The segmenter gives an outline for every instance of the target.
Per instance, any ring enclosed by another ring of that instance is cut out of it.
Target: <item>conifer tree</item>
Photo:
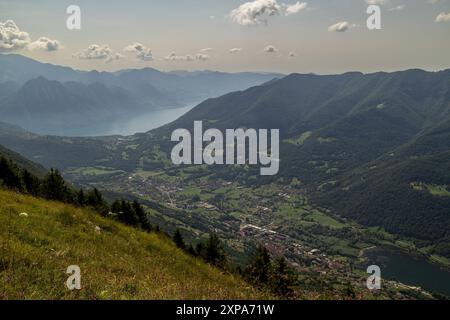
[[[149,232],[152,231],[152,227],[149,221],[148,222],[148,218],[147,214],[141,204],[136,200],[134,200],[132,204],[132,205],[134,212],[138,219],[140,225],[142,229]]]
[[[89,191],[86,198],[86,205],[92,207],[102,214],[106,214],[109,209],[108,206],[101,193],[98,189],[94,188],[94,189]]]
[[[1,156],[0,161],[0,184],[2,184],[8,188],[13,189],[19,190],[19,192],[22,188],[21,184],[21,180],[18,174],[18,170],[16,166],[9,160]]]
[[[61,175],[58,170],[51,169],[51,170],[45,177],[42,184],[42,189],[43,195],[46,199],[65,202],[71,202],[71,195],[70,191]]]
[[[83,189],[80,189],[77,195],[77,204],[80,206],[84,206],[86,203],[86,199]]]
[[[205,261],[215,266],[220,267],[225,267],[226,261],[226,255],[225,255],[223,247],[220,241],[220,240],[216,234],[211,234],[209,238],[206,242],[204,250],[204,257]]]
[[[184,250],[186,247],[184,240],[181,233],[179,229],[177,229],[174,234],[173,239],[177,247]]]
[[[31,174],[28,170],[24,169],[22,172],[22,177],[23,183],[25,190],[25,192],[34,196],[38,196],[39,194],[40,182],[38,178]]]
[[[289,267],[284,258],[279,258],[274,261],[272,267],[270,274],[270,287],[272,291],[280,296],[285,297],[290,297],[293,292],[292,287],[295,281],[292,270]]]
[[[250,261],[245,271],[246,277],[251,281],[257,284],[267,284],[269,279],[269,275],[271,263],[271,259],[268,251],[264,246],[259,246]]]

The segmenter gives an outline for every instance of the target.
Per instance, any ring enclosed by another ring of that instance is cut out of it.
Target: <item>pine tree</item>
[[[77,195],[77,204],[80,206],[85,206],[86,204],[86,199],[83,189],[80,189]]]
[[[28,170],[24,169],[22,172],[22,178],[25,190],[25,192],[34,196],[38,196],[39,194],[40,182],[38,178],[31,174]]]
[[[271,263],[270,255],[267,249],[263,246],[259,246],[250,261],[245,271],[245,274],[248,279],[254,283],[259,284],[267,284],[269,279],[269,275]]]
[[[200,242],[196,244],[195,249],[196,255],[203,258],[205,257],[204,251],[204,247],[203,243]]]
[[[279,258],[274,261],[270,275],[270,287],[272,291],[280,296],[285,297],[289,297],[293,294],[292,286],[294,285],[295,281],[292,270],[289,267],[284,258]]]
[[[140,225],[142,229],[149,232],[152,231],[152,227],[149,221],[148,222],[148,218],[147,214],[142,206],[138,201],[134,200],[132,206],[135,213],[138,218],[139,222]]]
[[[198,255],[197,254],[196,251],[192,245],[193,244],[189,244],[186,249],[186,251],[189,255],[194,256]]]
[[[46,199],[65,202],[72,202],[72,196],[70,190],[58,170],[51,169],[44,179],[42,185],[42,189],[43,195]]]
[[[225,267],[226,261],[226,256],[220,240],[217,235],[213,234],[211,234],[205,245],[204,252],[204,257],[205,261],[215,266],[220,267]]]
[[[87,205],[95,209],[99,212],[103,214],[106,214],[109,210],[108,205],[104,199],[103,200],[103,196],[101,193],[98,189],[94,188],[94,189],[89,191],[86,198],[86,205]]]
[[[186,246],[183,238],[181,233],[179,229],[177,229],[174,234],[173,239],[177,247],[181,249],[185,250]]]
[[[138,225],[139,221],[139,219],[134,210],[132,206],[129,202],[125,200],[121,200],[119,206],[120,210],[118,212],[117,211],[119,220],[126,224],[133,226],[134,226]]]
[[[18,168],[9,160],[1,156],[0,161],[0,184],[2,184],[8,188],[17,190],[21,191],[22,187],[21,180],[18,174]]]

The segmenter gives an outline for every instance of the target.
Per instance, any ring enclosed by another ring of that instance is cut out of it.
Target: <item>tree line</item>
[[[104,198],[101,192],[96,188],[87,191],[82,189],[77,190],[66,182],[58,170],[52,169],[42,178],[38,178],[27,170],[19,167],[12,161],[4,157],[0,157],[0,185],[8,189],[53,201],[57,201],[81,207],[89,207],[105,216],[109,215],[126,224],[140,228],[146,231],[150,231],[160,228],[152,226],[149,222],[147,215],[141,204],[137,201],[116,200],[110,206]]]
[[[19,167],[12,161],[4,157],[0,157],[0,186],[18,192],[53,201],[57,201],[81,207],[89,207],[103,215],[112,217],[125,224],[149,232],[160,232],[159,227],[150,223],[144,208],[138,201],[116,200],[110,205],[104,198],[101,192],[96,188],[87,191],[82,189],[77,190],[66,182],[58,170],[52,169],[42,178],[38,178],[27,170]],[[266,248],[259,246],[243,270],[241,267],[233,268],[230,264],[222,242],[216,234],[211,234],[205,242],[200,242],[195,245],[185,243],[180,230],[177,230],[172,238],[176,246],[190,255],[198,258],[224,271],[238,274],[254,285],[269,290],[282,297],[289,298],[293,293],[292,287],[294,283],[294,272],[289,267],[284,259],[272,259]]]
[[[244,268],[238,267],[234,269],[230,266],[223,246],[217,235],[211,234],[207,240],[199,243],[195,246],[186,244],[179,229],[177,229],[173,236],[173,240],[178,247],[193,256],[201,258],[206,262],[228,272],[233,272],[238,274],[250,283],[256,286],[270,291],[278,296],[285,298],[294,298],[294,287],[296,283],[296,272],[289,266],[284,258],[272,258],[268,250],[263,246],[258,246],[256,250],[249,259]]]

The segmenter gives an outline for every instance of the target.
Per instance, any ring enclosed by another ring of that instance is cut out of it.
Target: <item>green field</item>
[[[448,197],[450,197],[450,192],[447,186],[434,185],[421,183],[412,183],[411,186],[412,186],[414,190],[425,190],[429,192],[431,194],[435,196]]]

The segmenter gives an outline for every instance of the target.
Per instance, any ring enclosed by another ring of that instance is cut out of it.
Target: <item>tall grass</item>
[[[224,274],[220,271],[182,252],[165,235],[154,233],[145,233],[101,216],[89,209],[73,207],[65,204],[38,199],[7,191],[0,190],[0,299],[255,299],[267,297],[236,276]],[[69,265],[78,265],[81,269],[81,290],[69,291],[65,285],[68,276],[65,272]],[[28,217],[19,216],[22,211],[28,213]]]

